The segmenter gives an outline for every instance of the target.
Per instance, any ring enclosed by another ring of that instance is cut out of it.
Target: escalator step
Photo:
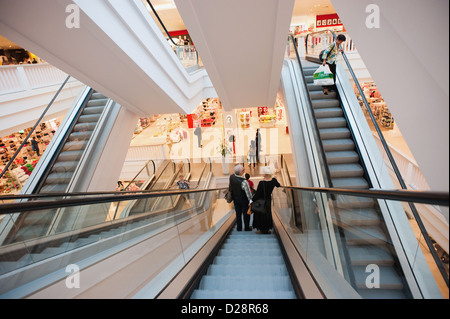
[[[85,108],[82,113],[83,115],[94,114],[101,114],[103,112],[104,108],[104,106],[94,106],[90,107],[85,107]]]
[[[337,99],[337,92],[329,92],[328,95],[323,94],[323,88],[320,86],[308,86],[308,88],[310,91],[309,94],[312,101],[320,100],[325,99]],[[310,89],[314,88],[314,90],[312,90]]]
[[[69,137],[69,141],[81,141],[89,139],[92,134],[92,131],[83,131],[79,132],[72,132]]]
[[[277,264],[276,265],[268,264],[270,265],[254,265],[250,267],[239,268],[239,272],[238,275],[245,276],[252,275],[256,273],[265,274],[270,274],[276,276],[287,276],[288,274],[287,270],[285,265],[281,265]],[[211,264],[208,269],[207,272],[208,275],[236,275],[236,265],[225,265]]]
[[[354,151],[336,151],[334,152],[326,152],[327,164],[328,162],[329,165],[334,164],[359,163],[359,158],[358,154]]]
[[[83,150],[88,143],[88,141],[86,140],[84,141],[74,141],[66,142],[64,146],[62,151],[64,152],[67,151],[78,151]]]
[[[91,100],[94,99],[107,99],[107,97],[102,94],[98,92],[94,92],[91,96]]]
[[[68,185],[66,184],[45,184],[41,189],[40,193],[64,193],[66,190]]]
[[[369,185],[367,181],[363,178],[359,177],[354,177],[352,178],[334,178],[332,179],[333,187],[338,188],[363,189],[368,189]]]
[[[65,152],[61,152],[58,158],[58,161],[68,162],[69,161],[77,161],[81,158],[82,154],[82,152],[76,151],[63,151]]]
[[[87,106],[87,107],[98,106],[105,106],[108,101],[107,97],[102,99],[92,99],[88,101]]]
[[[78,120],[78,123],[97,123],[101,115],[101,113],[97,113],[99,114],[91,114],[81,115]]]
[[[350,151],[355,150],[355,146],[353,140],[349,139],[333,139],[331,140],[323,140],[323,144],[325,152]]]
[[[293,289],[289,276],[267,276],[255,274],[251,276],[213,276],[209,275],[203,276],[198,289],[211,290],[255,290],[262,291],[266,290],[275,291],[288,291]]]
[[[340,139],[347,138],[351,137],[351,133],[347,127],[342,127],[338,128],[330,128],[320,129],[320,137],[323,139]]]
[[[392,266],[395,262],[394,258],[391,253],[387,251],[387,247],[385,246],[377,247],[379,246],[349,246],[348,249],[350,258],[352,265],[357,266],[366,266],[370,264],[375,264],[379,266]]]
[[[239,265],[239,267],[246,265],[250,265],[270,263],[275,265],[278,264],[284,264],[284,260],[282,256],[263,256],[257,255],[259,256],[216,256],[213,263],[220,265],[220,264],[224,265],[228,264],[233,265]]]
[[[336,118],[318,118],[317,121],[318,127],[319,129],[330,128],[341,128],[346,127],[347,123],[344,117],[338,117]]]
[[[340,103],[338,99],[318,99],[320,100],[315,100],[311,101],[314,110],[322,108],[330,108],[339,107],[340,105]]]
[[[334,164],[333,165],[329,165],[329,169],[331,177],[334,178],[359,177],[360,177],[364,175],[364,171],[360,164]]]
[[[334,107],[330,108],[323,108],[315,109],[314,111],[316,119],[323,118],[343,117],[343,112],[341,108],[339,107]]]
[[[270,249],[265,248],[260,250],[257,250],[252,247],[247,247],[249,248],[241,249],[221,249],[218,254],[218,256],[250,256],[282,256],[281,251],[278,249],[274,248]]]
[[[70,181],[73,175],[73,173],[72,172],[60,173],[56,173],[56,172],[48,175],[46,182],[48,184],[68,184]]]
[[[74,128],[73,131],[73,132],[88,131],[93,131],[95,128],[97,124],[98,123],[77,123]]]
[[[355,227],[349,228],[344,229],[347,245],[384,245],[388,243],[388,239],[385,233],[380,227],[376,226],[363,226],[359,227]]]
[[[228,290],[222,291],[216,290],[195,290],[190,299],[296,299],[295,293],[290,291],[261,291],[247,290],[248,291]]]
[[[399,290],[403,289],[403,283],[399,275],[393,267],[387,266],[379,266],[379,274],[380,274],[379,278],[380,282],[379,281],[380,287],[377,289],[386,289]],[[369,273],[365,271],[367,270],[365,266],[354,266],[353,270],[358,288],[367,289],[366,282]]]
[[[342,227],[368,226],[375,226],[380,224],[380,220],[378,215],[375,209],[369,208],[358,208],[358,206],[353,206],[353,210],[341,210],[339,213],[337,218],[340,223]]]

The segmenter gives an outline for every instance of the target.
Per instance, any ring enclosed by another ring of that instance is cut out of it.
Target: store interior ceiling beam
[[[249,0],[245,1],[237,0],[224,1],[220,0],[174,0],[179,12],[196,47],[225,110],[229,111],[235,108],[265,106],[273,107],[275,103],[286,46],[287,37],[295,1],[291,0]]]

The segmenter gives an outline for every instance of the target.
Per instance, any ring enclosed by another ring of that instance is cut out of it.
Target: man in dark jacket
[[[250,224],[250,215],[247,214],[247,211],[252,201],[252,196],[251,191],[249,185],[247,181],[244,177],[245,168],[241,165],[236,165],[234,169],[234,174],[230,176],[230,181],[229,188],[231,192],[236,213],[237,225],[237,230],[242,232],[242,216],[244,221],[244,231],[251,231]]]
[[[36,152],[37,156],[40,156],[39,144],[38,143],[34,138],[34,136],[31,140],[31,142],[32,150]]]

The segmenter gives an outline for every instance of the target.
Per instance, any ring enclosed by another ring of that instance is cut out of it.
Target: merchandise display
[[[275,126],[276,122],[276,115],[274,114],[269,114],[265,115],[261,115],[259,118],[259,120],[261,127],[271,127]]]
[[[23,186],[33,170],[42,154],[50,142],[60,124],[59,120],[54,119],[39,125],[35,131],[16,157],[8,172],[0,179],[0,193],[17,193]],[[4,168],[17,151],[24,140],[32,129],[28,128],[19,132],[0,138],[0,173]],[[35,139],[39,148],[39,154],[31,147],[31,138]]]
[[[202,127],[210,127],[216,124],[217,116],[218,112],[221,107],[221,103],[218,99],[206,98],[202,102],[192,114],[187,114],[188,126],[190,128],[195,128],[198,124]]]
[[[394,129],[394,119],[391,114],[380,94],[376,86],[373,82],[365,82],[360,85],[363,89],[365,98],[368,102],[372,112],[375,118],[381,127],[388,129]],[[362,98],[357,89],[355,87],[355,92],[365,115],[369,118],[369,113],[362,102]]]
[[[240,112],[239,113],[239,124],[241,128],[249,128],[250,126],[250,121],[251,115],[250,111],[242,111]]]

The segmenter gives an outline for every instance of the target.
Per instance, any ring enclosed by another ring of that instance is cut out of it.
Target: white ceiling
[[[186,27],[179,13],[173,0],[150,0],[153,6],[164,24],[169,31],[185,30]],[[330,0],[295,0],[293,13],[293,17],[315,16],[317,15],[335,13],[335,10]],[[150,10],[146,0],[143,1]]]
[[[225,109],[229,110],[237,108],[274,105],[279,84],[287,37],[292,15],[294,0],[239,0],[175,0],[179,11],[185,22],[190,35],[197,49],[210,78]]]

